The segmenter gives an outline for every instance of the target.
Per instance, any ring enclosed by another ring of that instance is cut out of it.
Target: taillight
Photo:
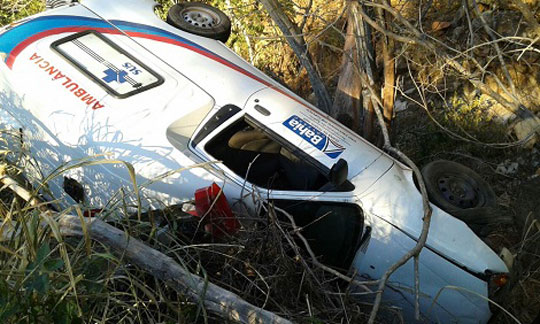
[[[494,312],[499,309],[491,302],[499,303],[502,297],[502,293],[501,291],[508,283],[510,279],[508,273],[490,273],[490,271],[486,271],[486,275],[488,276],[488,297],[490,300],[489,306],[492,312]]]
[[[507,273],[503,273],[501,274],[495,274],[491,276],[490,280],[492,283],[494,285],[499,288],[501,288],[505,286],[508,282],[508,280],[509,278]]]

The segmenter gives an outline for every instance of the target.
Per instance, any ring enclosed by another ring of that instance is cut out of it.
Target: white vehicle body
[[[254,191],[272,200],[324,201],[357,205],[363,210],[364,228],[372,228],[369,239],[357,253],[352,266],[360,278],[378,278],[414,245],[421,232],[423,214],[421,197],[414,184],[411,171],[244,61],[220,42],[183,32],[160,20],[153,12],[154,4],[151,0],[114,1],[88,0],[81,4],[54,9],[6,27],[0,32],[0,50],[6,59],[0,65],[0,115],[3,128],[21,129],[23,139],[45,176],[67,162],[102,154],[114,159],[131,163],[137,174],[137,183],[143,186],[141,194],[154,200],[148,204],[154,208],[190,199],[196,189],[218,182],[232,204]],[[508,269],[502,260],[471,231],[466,224],[432,205],[433,213],[427,245],[420,256],[420,300],[422,314],[431,321],[470,323],[484,323],[492,316],[486,300],[488,293],[487,272],[506,273]],[[330,169],[338,159],[347,160],[349,168],[348,179],[354,190],[337,192],[267,189],[251,184],[222,164],[201,168],[192,168],[153,180],[169,172],[218,159],[204,149],[206,145],[225,129],[246,115],[319,163],[322,169]],[[126,168],[117,164],[106,164],[70,170],[70,174],[88,189],[89,205],[97,207],[105,205],[121,187],[129,187],[132,182]],[[119,79],[108,79],[106,74],[97,77],[115,85],[116,95],[81,71],[81,65],[95,75],[99,72],[85,55],[95,55],[125,60],[126,74],[132,82],[149,88],[125,97],[129,91]],[[414,284],[413,259],[392,275],[383,299],[390,304],[403,307],[406,318],[411,318],[414,301]],[[216,113],[231,104],[239,108],[238,112],[194,140]],[[61,177],[57,177],[48,184],[54,196],[70,200],[63,191]],[[77,38],[79,33],[92,30],[109,41]],[[78,67],[67,55],[81,61]],[[93,51],[85,50],[92,44],[97,44]],[[74,34],[75,41],[65,40]]]

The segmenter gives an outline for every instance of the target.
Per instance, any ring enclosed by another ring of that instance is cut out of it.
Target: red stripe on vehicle
[[[131,37],[144,38],[174,45],[190,50],[217,62],[251,78],[260,83],[282,94],[309,109],[327,120],[331,120],[331,118],[317,109],[311,107],[295,96],[288,93],[283,89],[277,87],[244,69],[222,58],[211,52],[200,49],[177,40],[161,36],[147,34],[141,32],[123,31],[113,28],[98,28],[90,26],[77,26],[75,27],[61,27],[38,33],[26,39],[17,45],[10,53],[5,63],[11,70],[17,57],[26,47],[39,40],[46,37],[63,33],[76,32],[92,30],[105,34],[123,35],[125,33]],[[335,124],[340,128],[347,129],[338,123]]]
[[[8,57],[6,61],[6,64],[11,70],[18,55],[27,47],[33,43],[45,37],[59,34],[64,33],[73,32],[77,32],[91,29],[100,32],[105,33],[116,34],[120,34],[121,32],[113,29],[105,28],[92,28],[90,27],[81,26],[77,27],[67,27],[57,28],[42,32],[36,34],[26,39],[20,43],[10,52]]]
[[[125,34],[134,37],[149,39],[171,44],[188,49],[201,55],[211,59],[228,67],[253,79],[266,86],[271,86],[270,83],[228,61],[208,51],[205,51],[182,42],[170,38],[138,32],[127,31]],[[7,66],[11,69],[17,57],[26,47],[39,40],[46,37],[63,33],[74,32],[78,32],[88,30],[94,30],[106,34],[122,34],[125,32],[112,28],[97,28],[89,26],[78,26],[76,27],[67,27],[57,28],[38,33],[26,39],[17,45],[10,53],[6,61]]]
[[[132,37],[136,37],[149,39],[182,47],[190,50],[224,65],[255,80],[264,85],[269,87],[272,85],[266,81],[230,62],[224,59],[209,51],[205,51],[177,40],[161,36],[147,34],[141,32],[123,31],[128,35]]]

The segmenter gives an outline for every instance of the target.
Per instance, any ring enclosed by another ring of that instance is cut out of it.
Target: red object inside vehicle
[[[226,234],[233,234],[238,231],[240,224],[233,214],[224,194],[220,187],[215,182],[211,186],[199,189],[195,193],[195,205],[197,216],[202,218],[202,219],[205,224],[205,230],[216,237],[220,237]]]

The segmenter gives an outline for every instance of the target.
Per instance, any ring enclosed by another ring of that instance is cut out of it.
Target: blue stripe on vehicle
[[[62,27],[76,27],[87,26],[90,28],[94,27],[111,28],[111,25],[103,21],[97,19],[85,17],[63,16],[43,16],[28,21],[9,29],[0,35],[0,51],[8,54],[20,43],[38,33],[52,29]]]
[[[18,44],[38,33],[52,29],[66,27],[76,27],[101,28],[112,28],[117,27],[121,30],[127,32],[137,32],[168,38],[209,53],[218,57],[219,56],[205,48],[187,39],[170,32],[161,29],[156,27],[146,25],[118,20],[111,20],[112,25],[102,20],[87,17],[75,16],[58,15],[56,16],[43,16],[27,21],[8,30],[0,35],[0,52],[9,54]]]

